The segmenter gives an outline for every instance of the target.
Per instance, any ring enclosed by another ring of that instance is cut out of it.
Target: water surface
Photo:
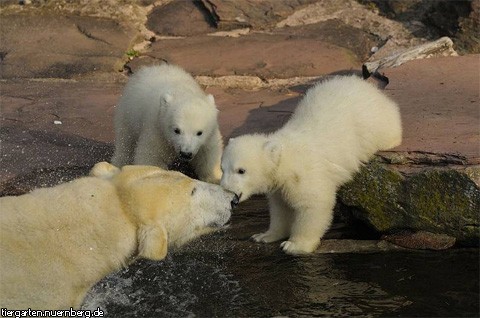
[[[283,254],[277,244],[261,245],[251,242],[233,240],[227,232],[198,241],[158,262],[142,260],[127,269],[109,276],[98,284],[87,297],[84,308],[102,308],[111,317],[262,317],[285,316],[295,317],[354,316],[402,316],[443,317],[479,316],[479,279],[478,250],[474,249],[437,252],[396,252],[365,254],[317,254],[304,257],[294,257]]]

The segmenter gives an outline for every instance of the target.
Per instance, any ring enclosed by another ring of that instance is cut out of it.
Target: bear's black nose
[[[181,159],[189,160],[192,159],[193,156],[191,152],[180,152],[180,155]]]
[[[231,206],[233,210],[239,203],[239,199],[238,195],[235,194],[233,199],[231,201]]]

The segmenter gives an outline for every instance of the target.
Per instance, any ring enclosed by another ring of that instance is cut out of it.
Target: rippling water
[[[349,317],[353,316],[412,317],[479,317],[479,249],[452,250],[437,252],[399,252],[368,254],[316,254],[303,257],[293,257],[281,253],[278,243],[266,245],[248,241],[248,237],[268,227],[268,213],[265,200],[252,198],[235,212],[229,231],[196,241],[180,251],[170,254],[164,261],[154,262],[143,260],[120,272],[110,275],[97,284],[87,296],[83,308],[94,310],[99,307],[110,317],[269,317],[279,316],[300,317]],[[67,180],[85,173],[85,168],[38,171],[15,180],[4,188],[3,195],[18,194],[42,185],[52,185],[63,179]]]
[[[166,260],[159,262],[141,261],[123,271],[107,277],[94,288],[87,298],[84,308],[102,308],[111,317],[267,317],[279,316],[302,317],[343,316],[479,316],[479,279],[478,250],[457,250],[438,252],[422,252],[363,254],[319,254],[303,257],[287,256],[280,252],[277,245],[259,245],[252,242],[238,242],[221,235],[220,239],[205,239],[192,244],[184,250],[171,254]]]
[[[383,252],[372,254],[316,254],[300,257],[289,256],[280,251],[279,243],[267,244],[254,243],[248,239],[252,234],[268,228],[268,212],[264,201],[252,199],[234,214],[229,230],[194,242],[182,250],[172,253],[162,262],[142,260],[123,271],[109,276],[96,285],[87,297],[83,308],[94,309],[98,307],[107,312],[107,317],[291,317],[401,317],[479,317],[479,249],[461,249],[445,251]]]
[[[300,317],[349,317],[354,316],[413,317],[479,317],[479,249],[432,252],[399,252],[368,254],[316,254],[303,257],[292,257],[281,253],[278,243],[266,245],[248,241],[248,236],[268,228],[268,213],[265,200],[252,198],[235,212],[229,231],[196,241],[180,251],[170,254],[164,261],[156,262],[142,260],[122,271],[106,277],[93,288],[86,299],[83,308],[94,310],[99,307],[110,317],[269,317],[279,316]],[[64,178],[68,180],[85,172],[83,168],[66,173],[65,169],[36,172],[18,179],[4,189],[3,195],[23,193],[33,187],[52,185]]]

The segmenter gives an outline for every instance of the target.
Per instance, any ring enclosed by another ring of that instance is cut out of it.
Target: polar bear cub
[[[193,77],[180,68],[173,65],[164,64],[159,66],[144,67],[131,77],[125,88],[115,112],[115,151],[112,160],[113,164],[120,167],[128,164],[153,165],[166,169],[178,159],[189,162],[200,180],[218,183],[221,175],[220,162],[223,145],[217,119],[218,112],[212,95],[205,94]]]
[[[401,118],[397,105],[374,86],[355,76],[339,76],[317,84],[307,92],[289,121],[280,130],[268,135],[262,134],[246,135],[230,140],[224,152],[221,163],[223,172],[221,185],[227,189],[234,192],[244,201],[254,194],[267,194],[269,202],[270,224],[268,231],[253,236],[254,241],[268,243],[287,238],[281,245],[282,249],[289,254],[309,253],[315,250],[332,221],[337,189],[351,177],[376,151],[389,149],[399,145],[402,138]]]

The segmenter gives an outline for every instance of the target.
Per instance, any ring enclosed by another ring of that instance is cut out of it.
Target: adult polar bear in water
[[[253,235],[254,241],[267,243],[289,238],[280,245],[285,252],[291,254],[309,253],[315,250],[332,221],[337,188],[350,178],[376,151],[389,149],[399,145],[402,138],[401,118],[396,104],[375,87],[355,76],[339,76],[319,83],[309,90],[286,125],[272,134],[258,134],[242,136],[231,140],[225,149],[221,162],[223,173],[221,185],[227,189],[234,192],[244,201],[254,194],[268,194],[270,217],[270,225],[267,232]]]
[[[170,249],[181,247],[191,240],[224,226],[230,218],[232,209],[238,202],[238,197],[219,186],[191,179],[180,173],[149,166],[125,166],[121,170],[103,161],[95,165],[90,176],[50,188],[38,189],[21,196],[9,196],[0,198],[0,308],[19,309],[32,308],[36,310],[78,308],[91,287],[108,274],[117,271],[137,259],[163,260]]]
[[[113,164],[120,167],[129,164],[152,165],[167,169],[177,160],[188,161],[200,180],[211,182],[219,182],[221,174],[220,167],[220,162],[223,145],[217,119],[218,112],[212,95],[205,94],[193,77],[180,68],[173,65],[164,64],[159,66],[144,67],[131,77],[125,88],[115,113],[115,152],[112,160]]]

